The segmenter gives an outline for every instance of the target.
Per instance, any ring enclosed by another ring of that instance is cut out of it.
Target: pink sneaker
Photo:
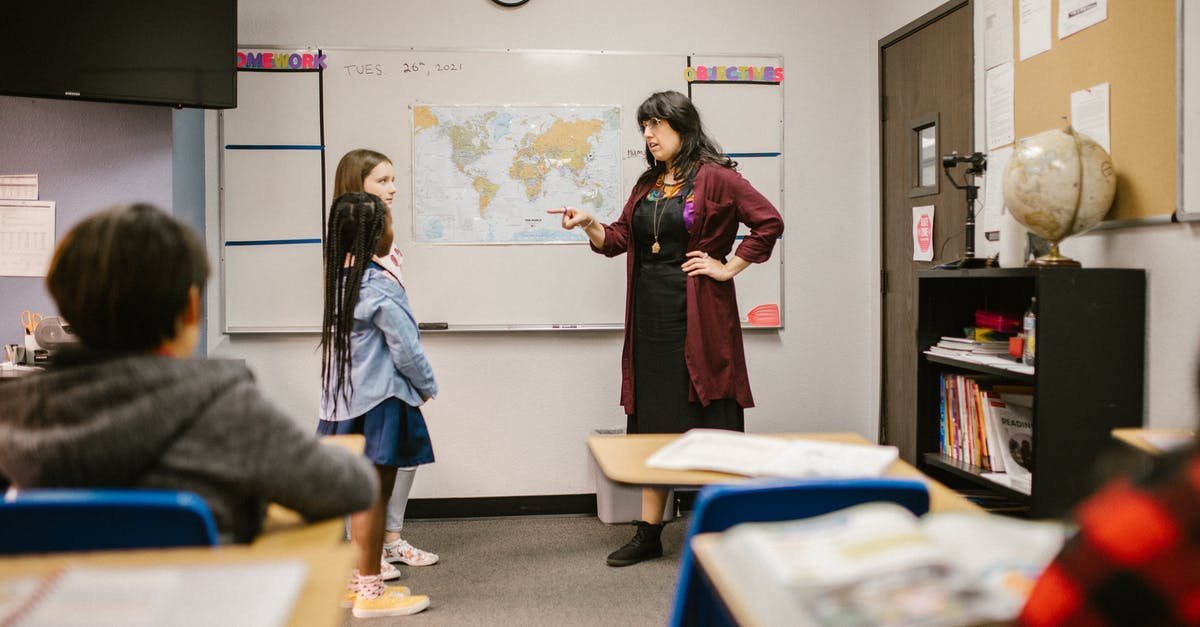
[[[382,559],[386,562],[398,562],[413,566],[426,566],[438,563],[439,555],[414,547],[406,541],[400,539],[394,542],[383,544],[383,550]]]

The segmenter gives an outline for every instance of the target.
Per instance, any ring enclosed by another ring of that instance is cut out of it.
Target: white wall
[[[517,10],[503,10],[487,0],[410,1],[384,0],[332,3],[243,0],[239,3],[239,40],[247,45],[401,48],[490,48],[782,54],[787,72],[785,91],[785,331],[749,333],[745,343],[757,407],[746,412],[749,431],[852,431],[874,440],[878,421],[878,235],[876,151],[875,39],[867,1],[703,0],[646,2],[637,1],[533,0]],[[438,461],[420,472],[413,495],[418,498],[586,493],[593,489],[584,442],[591,429],[625,424],[618,401],[620,332],[593,331],[576,333],[427,333],[423,339],[440,382],[440,397],[425,407]],[[270,395],[309,427],[316,425],[319,360],[316,336],[223,336],[214,315],[210,319],[210,352],[247,359]],[[218,258],[214,129],[208,140],[210,254]],[[210,290],[209,311],[220,311],[217,290]],[[420,309],[421,294],[410,294],[415,308]]]

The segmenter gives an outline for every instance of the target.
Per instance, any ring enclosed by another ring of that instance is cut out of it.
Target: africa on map
[[[606,223],[617,217],[624,201],[620,188],[619,106],[455,106],[413,105],[412,112],[414,241],[437,243],[492,243],[581,242],[586,238],[578,231],[563,231],[558,214],[547,214],[545,210],[569,205],[585,209]]]

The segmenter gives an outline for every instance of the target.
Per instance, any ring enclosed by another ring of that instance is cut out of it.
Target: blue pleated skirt
[[[336,421],[320,420],[316,432],[322,435],[361,434],[365,437],[364,455],[375,464],[402,468],[435,462],[431,440],[422,411],[392,396],[362,415],[351,419]]]

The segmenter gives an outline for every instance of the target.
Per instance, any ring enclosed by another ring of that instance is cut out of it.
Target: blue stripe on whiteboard
[[[225,246],[243,246],[266,245],[279,245],[302,244],[318,244],[322,242],[319,238],[310,238],[306,239],[288,239],[266,240],[252,240],[230,241],[225,242]]]
[[[726,153],[725,156],[732,158],[763,157],[776,157],[781,156],[782,153],[778,152],[748,152],[746,153]]]
[[[225,149],[232,150],[322,150],[324,146],[316,145],[243,145],[231,144],[225,146]]]

